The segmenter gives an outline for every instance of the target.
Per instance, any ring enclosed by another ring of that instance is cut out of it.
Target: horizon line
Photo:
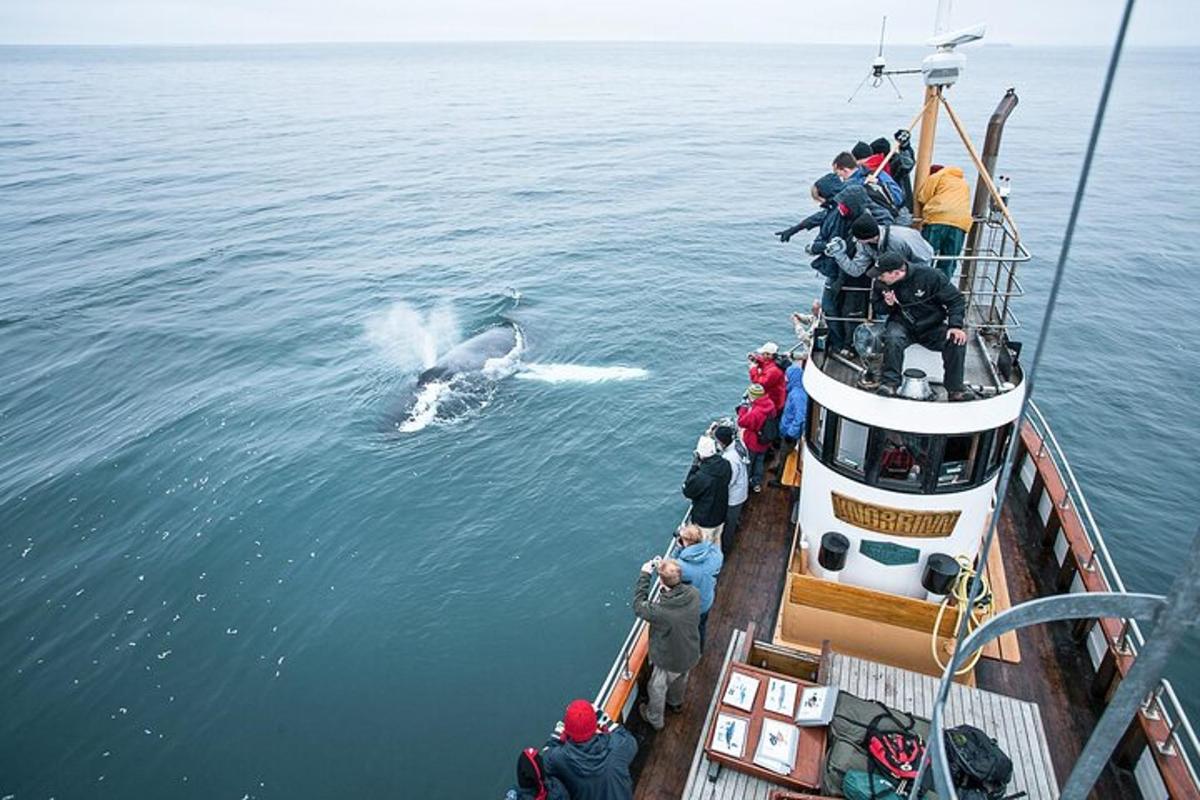
[[[28,47],[116,48],[124,47],[135,48],[268,47],[371,45],[524,44],[535,45],[558,44],[713,45],[831,46],[847,47],[874,46],[877,42],[866,40],[860,42],[805,40],[760,39],[729,40],[639,39],[609,39],[563,38],[541,39],[500,38],[494,39],[470,39],[314,40],[260,41],[165,41],[161,42],[139,41],[107,42],[0,42],[0,48]],[[967,46],[971,49],[995,47],[1096,48],[1109,47],[1109,43],[984,42]],[[1143,48],[1164,49],[1196,49],[1197,45],[1162,43],[1132,44],[1133,49]],[[931,47],[925,41],[888,42],[888,47]]]

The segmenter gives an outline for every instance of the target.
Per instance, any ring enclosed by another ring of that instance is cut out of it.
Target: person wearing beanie
[[[880,230],[878,222],[869,214],[864,214],[852,221],[851,228],[851,233],[855,239],[864,240],[873,239],[878,237]]]
[[[844,185],[842,181],[835,173],[827,173],[815,182],[810,189],[811,196],[818,206],[818,210],[795,225],[775,233],[782,243],[787,243],[797,233],[819,227],[823,228],[828,217],[835,212],[836,206],[834,198]]]
[[[899,386],[906,348],[914,342],[943,354],[943,385],[950,401],[971,400],[972,396],[963,383],[966,339],[965,318],[966,301],[960,291],[939,271],[926,266],[912,266],[899,253],[889,252],[882,255],[867,274],[877,281],[872,296],[878,318],[886,320],[882,337],[884,359],[881,384],[877,393],[894,397]]]
[[[862,214],[850,227],[855,240],[856,248],[852,258],[847,255],[845,247],[841,247],[835,256],[840,269],[853,276],[865,275],[883,253],[897,253],[912,267],[928,267],[932,265],[933,249],[920,233],[907,226],[895,224],[879,226],[870,214]]]
[[[535,748],[526,748],[518,755],[517,766],[517,785],[509,789],[505,796],[505,800],[571,800],[563,784],[556,778],[545,774],[540,754]]]
[[[695,457],[682,487],[682,492],[692,503],[690,518],[701,530],[705,541],[715,542],[719,548],[728,505],[728,487],[731,476],[731,466],[719,455],[716,440],[706,434],[699,438],[695,452]]]
[[[633,796],[633,783],[629,768],[638,750],[636,739],[625,727],[615,726],[609,731],[599,730],[596,710],[588,700],[578,699],[569,704],[564,714],[561,737],[553,737],[541,756],[545,775],[561,782],[572,800],[631,800]]]
[[[782,409],[786,396],[786,391],[784,375],[775,359],[778,352],[778,345],[773,342],[767,342],[754,353],[748,354],[749,366],[748,374],[751,383],[761,385],[777,409]]]
[[[749,453],[745,446],[736,436],[736,431],[733,427],[721,425],[714,430],[714,437],[722,448],[722,456],[731,466],[731,478],[728,491],[728,506],[722,536],[722,552],[727,553],[732,549],[742,509],[748,495],[748,465],[750,461]]]
[[[681,527],[676,537],[680,547],[676,557],[680,566],[682,581],[697,588],[700,599],[699,635],[700,647],[702,651],[705,640],[707,618],[715,598],[715,590],[718,576],[723,564],[723,555],[720,544],[705,540],[701,529],[696,524],[689,524]]]
[[[697,588],[683,582],[681,566],[678,561],[672,559],[654,560],[643,564],[634,592],[633,607],[635,615],[649,623],[649,658],[653,668],[645,702],[638,704],[638,714],[657,731],[665,726],[664,711],[669,704],[674,710],[682,707],[689,672],[699,661],[701,655],[699,633],[701,597]],[[654,601],[649,596],[653,575],[657,571],[663,589]],[[573,799],[578,797],[568,784]]]
[[[860,163],[871,156],[873,152],[871,145],[865,142],[860,140],[852,147],[851,152],[856,161]]]
[[[756,493],[760,492],[765,466],[766,455],[775,439],[769,430],[773,424],[777,433],[777,415],[775,406],[760,384],[751,384],[747,391],[748,403],[738,406],[736,413],[738,425],[742,432],[742,438],[750,455],[748,484],[751,490]]]
[[[966,234],[970,231],[972,220],[970,205],[970,190],[960,167],[949,166],[927,176],[917,193],[916,199],[923,221],[922,235],[930,244],[938,256],[946,256],[952,259],[937,262],[937,268],[948,278],[953,278],[957,263],[957,258],[962,252]]]
[[[870,145],[859,142],[865,149],[865,155],[860,156],[857,144],[856,151],[839,153],[835,158],[832,165],[834,172],[847,184],[861,185],[873,194],[874,199],[887,207],[894,214],[903,206],[904,192],[890,174],[882,169],[873,181],[868,181],[885,157],[881,155],[875,156],[870,152]]]
[[[870,144],[873,155],[886,155],[890,153],[891,149],[891,142],[885,137],[881,137],[872,141]]]

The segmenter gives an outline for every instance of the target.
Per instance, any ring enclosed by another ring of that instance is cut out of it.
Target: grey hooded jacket
[[[894,252],[900,254],[911,267],[927,267],[932,266],[933,248],[916,229],[901,225],[880,225],[879,242],[874,244],[857,241],[855,254],[852,258],[843,253],[836,256],[839,268],[851,276],[861,276],[870,268],[883,253]]]
[[[678,673],[687,672],[700,660],[701,653],[699,635],[700,599],[698,590],[693,586],[682,583],[669,590],[665,589],[656,601],[649,601],[649,594],[652,578],[651,574],[643,572],[639,577],[635,590],[633,604],[635,614],[650,623],[649,644],[650,659],[653,664],[665,670]]]

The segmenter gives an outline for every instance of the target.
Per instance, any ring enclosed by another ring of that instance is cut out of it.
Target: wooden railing
[[[1040,410],[1031,401],[1029,413],[1022,426],[1015,465],[1025,473],[1032,462],[1033,476],[1027,487],[1029,509],[1041,521],[1044,513],[1042,545],[1054,553],[1060,565],[1055,587],[1058,592],[1081,591],[1092,592],[1127,591],[1069,463]],[[1134,769],[1145,752],[1149,752],[1170,798],[1200,798],[1200,784],[1194,766],[1200,759],[1200,743],[1170,682],[1164,679],[1147,699],[1112,757],[1119,766]],[[1132,665],[1145,638],[1135,620],[1105,618],[1080,620],[1073,631],[1077,640],[1084,645],[1097,629],[1103,638],[1104,646],[1091,689],[1093,696],[1106,700]],[[1060,560],[1058,552],[1066,545]]]

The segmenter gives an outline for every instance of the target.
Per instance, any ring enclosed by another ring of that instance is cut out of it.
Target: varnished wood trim
[[[792,574],[790,578],[789,602],[795,605],[811,607],[912,630],[928,632],[932,630],[939,606],[924,601],[802,575]],[[939,635],[946,638],[954,638],[954,615],[948,612],[943,618]]]

